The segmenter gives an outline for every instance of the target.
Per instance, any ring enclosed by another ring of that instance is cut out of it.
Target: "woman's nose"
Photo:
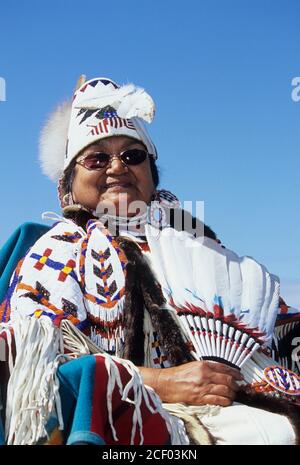
[[[110,159],[110,162],[106,170],[107,174],[113,174],[111,173],[117,174],[121,174],[128,171],[126,165],[124,165],[119,157],[118,157],[115,156]]]

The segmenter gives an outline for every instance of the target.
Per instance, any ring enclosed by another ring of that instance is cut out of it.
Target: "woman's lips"
[[[121,191],[132,187],[132,184],[130,183],[121,182],[119,183],[111,183],[104,186],[105,189],[108,190],[114,190]]]

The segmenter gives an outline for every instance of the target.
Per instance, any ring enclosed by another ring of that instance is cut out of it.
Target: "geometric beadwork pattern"
[[[113,269],[111,264],[109,264],[104,273],[105,273],[106,277],[106,278],[110,278],[113,272]]]
[[[106,298],[108,297],[112,297],[117,290],[117,286],[115,281],[113,281],[109,286],[107,285],[104,287],[97,283],[96,284],[97,290],[100,295]]]
[[[54,235],[50,237],[52,238],[61,241],[70,243],[74,243],[78,242],[81,238],[82,237],[80,233],[78,232],[73,233],[67,232],[66,232],[62,235]]]
[[[28,292],[22,295],[25,297],[29,298],[38,303],[41,303],[42,299],[46,299],[48,302],[50,298],[50,293],[45,287],[41,285],[41,283],[37,281],[35,290],[38,292],[34,293],[36,292]]]
[[[68,276],[69,275],[72,273],[74,268],[75,268],[76,264],[74,260],[70,259],[66,264],[61,270],[59,275],[58,280],[64,282]]]
[[[109,264],[107,268],[105,270],[101,270],[100,268],[95,265],[93,265],[93,271],[95,275],[95,276],[102,279],[104,275],[107,279],[112,275],[113,271],[113,269],[111,264]]]
[[[52,249],[48,248],[44,250],[43,255],[41,255],[34,253],[30,254],[30,258],[37,260],[36,261],[34,268],[40,271],[46,266],[60,272],[57,279],[60,281],[64,282],[68,276],[70,276],[77,281],[77,277],[74,269],[76,266],[76,262],[72,259],[68,260],[67,263],[63,263],[56,261],[52,260],[50,257],[53,251]]]
[[[106,260],[111,256],[111,254],[109,248],[108,248],[103,252],[98,253],[93,249],[91,250],[91,254],[94,259],[99,262],[103,259]]]
[[[273,366],[271,365],[264,369],[264,374],[267,382],[273,389],[277,390],[286,394],[297,396],[300,394],[300,377],[291,371],[283,367],[279,366]]]
[[[107,321],[107,324],[115,320],[123,310],[125,291],[125,286],[126,268],[127,260],[125,255],[114,238],[110,235],[109,231],[102,226],[98,221],[93,220],[89,220],[86,226],[87,234],[80,244],[79,269],[79,274],[80,278],[79,283],[87,306],[86,308],[90,319],[92,314],[96,321]]]
[[[100,268],[94,264],[93,267],[93,271],[95,275],[103,281],[103,286],[96,282],[96,286],[98,294],[105,298],[110,299],[112,298],[114,294],[117,290],[117,286],[114,280],[109,286],[108,279],[113,272],[112,265],[110,264],[106,265],[106,261],[111,257],[111,253],[109,249],[110,248],[106,248],[104,252],[96,252],[93,248],[91,251],[91,256],[100,264]]]
[[[63,311],[72,315],[77,318],[77,313],[78,309],[77,305],[76,305],[70,301],[64,298],[62,298],[62,309]]]
[[[160,347],[160,343],[158,339],[157,334],[156,332],[153,332],[153,340],[151,346],[153,351],[155,352],[156,356],[153,357],[153,362],[157,365],[158,365],[162,368],[166,367],[165,366],[164,362],[165,362],[169,359],[164,355],[162,353]]]
[[[93,269],[94,275],[98,277],[99,278],[101,278],[101,269],[95,265],[93,265]]]
[[[113,117],[111,118],[105,118],[97,123],[98,124],[86,124],[86,127],[90,127],[92,128],[88,134],[86,135],[90,135],[95,136],[101,134],[108,134],[109,130],[109,127],[120,128],[125,127],[128,129],[135,130],[135,127],[132,121],[128,119],[125,119],[117,117]]]
[[[81,116],[83,113],[83,116],[79,123],[80,124],[81,124],[87,119],[94,114],[94,117],[100,120],[106,118],[117,117],[117,113],[115,108],[109,105],[106,106],[100,109],[92,110],[87,110],[83,108],[80,109],[77,115],[77,117]]]
[[[50,256],[52,252],[52,249],[47,248],[44,252],[42,256],[36,257],[32,257],[38,259],[37,263],[33,266],[40,271],[42,270],[47,262],[47,261]]]
[[[18,284],[21,280],[22,279],[21,270],[24,261],[23,257],[18,263],[14,272],[10,283],[7,292],[5,299],[1,304],[0,307],[0,322],[1,322],[5,323],[9,321],[11,312],[11,302],[12,295],[13,295]]]
[[[15,272],[12,277],[6,299],[0,306],[0,318],[6,322],[15,311],[39,318],[42,316],[49,317],[54,325],[59,326],[63,319],[67,319],[92,338],[104,350],[114,353],[116,347],[121,347],[124,342],[124,315],[125,289],[127,258],[116,240],[112,237],[107,229],[98,228],[99,222],[92,220],[87,225],[87,232],[84,234],[75,223],[66,224],[63,220],[59,222],[33,245],[24,258],[19,263]],[[168,361],[156,337],[151,349],[153,366],[164,367],[168,366]]]

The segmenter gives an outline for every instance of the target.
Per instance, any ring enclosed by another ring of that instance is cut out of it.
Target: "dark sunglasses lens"
[[[100,169],[105,167],[109,161],[110,156],[109,155],[109,154],[98,152],[92,154],[87,156],[84,160],[84,166],[89,169],[95,170]]]
[[[147,156],[147,152],[143,150],[135,149],[131,149],[133,150],[128,150],[124,152],[121,156],[122,161],[127,165],[131,165],[131,166],[140,164],[141,163],[145,160]]]

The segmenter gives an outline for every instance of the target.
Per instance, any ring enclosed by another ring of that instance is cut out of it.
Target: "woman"
[[[131,85],[120,87],[108,78],[96,78],[79,84],[72,103],[59,107],[44,128],[41,141],[41,159],[44,172],[52,178],[59,176],[59,193],[63,214],[48,233],[42,236],[19,264],[12,279],[7,298],[2,306],[3,322],[10,320],[16,337],[17,355],[8,388],[7,433],[9,443],[35,443],[51,429],[52,437],[57,437],[58,429],[51,426],[51,419],[64,430],[59,435],[59,443],[155,443],[241,443],[292,444],[296,442],[296,432],[289,418],[289,406],[272,408],[272,413],[235,402],[244,379],[236,363],[224,363],[224,357],[211,357],[207,360],[197,353],[193,330],[182,325],[186,295],[179,310],[175,287],[184,288],[184,278],[179,277],[178,285],[167,291],[176,263],[184,270],[187,264],[188,251],[179,258],[182,241],[192,242],[205,239],[205,253],[227,257],[233,252],[224,252],[212,230],[180,209],[180,204],[172,193],[158,190],[159,177],[156,164],[157,152],[141,120],[152,122],[155,104],[146,92]],[[251,265],[264,274],[273,286],[268,305],[262,308],[271,314],[265,321],[269,342],[278,308],[276,279],[253,261]],[[28,408],[33,408],[33,400],[44,407],[37,410],[35,432],[28,425]],[[170,242],[176,245],[174,255],[168,255],[165,269],[162,260]],[[24,369],[30,341],[33,353],[38,354]],[[38,374],[39,386],[29,379],[33,366]],[[102,352],[102,356],[76,358],[81,354]],[[83,415],[81,406],[87,404],[88,397],[90,405],[89,415]],[[170,240],[154,239],[164,232],[172,234]],[[201,347],[210,345],[207,327]],[[60,382],[60,396],[57,395],[56,372]],[[185,231],[177,237],[173,230]],[[217,308],[224,312],[220,299]],[[47,396],[40,386],[46,386]],[[65,344],[61,348],[61,334]],[[28,384],[24,392],[24,378]],[[76,328],[88,337],[81,336]]]

